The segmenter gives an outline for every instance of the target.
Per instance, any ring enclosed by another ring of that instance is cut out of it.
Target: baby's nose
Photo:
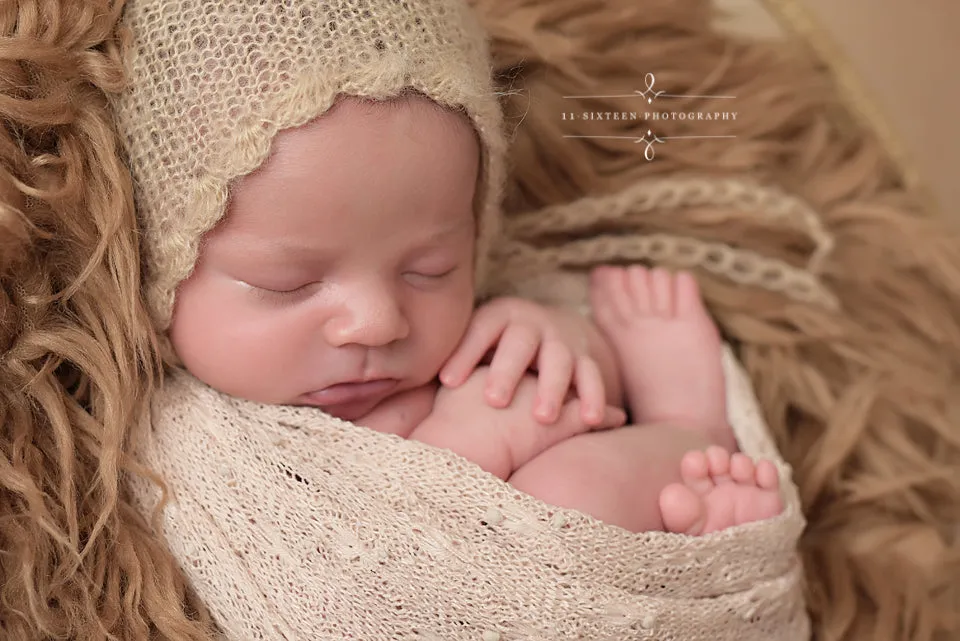
[[[341,313],[328,320],[325,326],[326,339],[329,344],[336,347],[353,344],[369,347],[381,347],[406,338],[410,332],[410,327],[402,308],[392,296],[377,296],[375,297],[358,297],[348,302]]]

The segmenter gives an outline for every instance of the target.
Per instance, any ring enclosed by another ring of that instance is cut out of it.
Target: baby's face
[[[194,273],[178,289],[170,337],[179,356],[192,375],[224,393],[260,402],[315,405],[348,420],[358,419],[389,395],[430,382],[461,339],[472,313],[475,230],[473,204],[480,152],[474,131],[464,117],[442,110],[419,96],[379,107],[348,98],[315,122],[278,135],[271,158],[256,172],[244,178],[233,191],[229,212],[222,224],[206,236]]]

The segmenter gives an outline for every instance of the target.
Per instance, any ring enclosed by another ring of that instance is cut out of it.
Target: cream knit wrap
[[[745,375],[728,349],[724,354],[730,418],[744,452],[773,460],[780,471],[786,510],[776,518],[696,538],[662,533],[632,534],[568,510],[553,509],[452,454],[336,420],[315,409],[262,405],[221,395],[182,371],[173,374],[153,402],[151,420],[132,435],[137,455],[166,481],[171,501],[163,510],[158,525],[192,584],[229,639],[473,640],[480,641],[642,639],[703,641],[799,641],[809,636],[796,543],[805,524],[789,471],[769,437]],[[134,37],[129,63],[131,87],[115,104],[134,179],[144,247],[148,303],[159,331],[168,328],[176,285],[188,276],[197,258],[200,240],[224,216],[230,184],[265,162],[275,133],[322,115],[340,94],[385,99],[412,89],[470,116],[480,137],[483,159],[478,205],[478,281],[483,292],[489,245],[496,234],[505,145],[483,37],[464,5],[454,0],[129,0],[124,18]],[[156,487],[138,478],[131,487],[144,512],[152,514],[160,496]],[[521,282],[502,283],[498,287],[525,290]],[[562,302],[577,306],[584,302],[568,295]]]
[[[185,373],[176,374],[155,401],[151,431],[136,438],[140,458],[169,482],[173,501],[163,512],[162,529],[176,558],[230,640],[570,641],[808,641],[810,625],[804,608],[802,568],[795,550],[804,522],[789,470],[769,438],[747,378],[728,350],[724,353],[729,415],[744,453],[772,459],[780,470],[786,509],[780,516],[696,538],[657,532],[634,534],[574,512],[550,507],[453,454],[330,418],[314,408],[260,405],[220,394]],[[145,512],[160,498],[155,487],[141,481],[132,487]]]

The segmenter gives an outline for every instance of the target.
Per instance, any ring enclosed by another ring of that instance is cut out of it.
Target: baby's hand
[[[537,379],[530,375],[522,375],[516,386],[513,404],[506,408],[495,408],[484,402],[482,393],[488,374],[487,367],[480,367],[468,376],[465,383],[455,388],[441,387],[436,396],[431,414],[414,431],[410,438],[435,446],[451,450],[478,465],[486,471],[503,479],[544,451],[567,438],[595,429],[607,429],[621,427],[627,418],[620,407],[602,406],[601,420],[592,426],[581,419],[581,400],[572,397],[561,404],[557,420],[551,425],[545,425],[533,419],[528,409],[538,391]]]
[[[589,352],[590,342],[586,328],[587,320],[574,312],[545,306],[519,298],[498,298],[481,307],[476,311],[464,337],[459,346],[440,372],[440,382],[449,387],[461,386],[489,353],[493,351],[483,396],[492,407],[501,408],[509,406],[516,395],[521,378],[531,369],[538,373],[537,393],[531,401],[535,418],[546,424],[556,423],[567,406],[564,401],[573,386],[580,401],[580,417],[586,424],[596,427],[603,421],[606,402],[606,390],[599,366]]]

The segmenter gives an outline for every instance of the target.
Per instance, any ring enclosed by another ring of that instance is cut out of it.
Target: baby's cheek
[[[436,340],[443,343],[444,360],[450,356],[458,346],[466,333],[473,315],[473,306],[472,300],[466,303],[459,301],[452,302],[439,313],[438,318],[441,318],[440,325],[435,331]]]
[[[245,313],[239,309],[229,333],[224,335],[239,357],[246,361],[246,365],[260,367],[267,376],[291,379],[320,357],[324,343],[320,327],[309,314],[283,313]]]
[[[221,324],[218,309],[196,286],[187,281],[180,288],[177,293],[171,325],[169,333],[171,341],[180,359],[192,370],[191,364],[205,359],[204,355],[212,340],[216,342],[218,335],[216,328]]]
[[[227,394],[262,402],[276,402],[284,400],[283,378],[290,376],[291,371],[288,355],[297,351],[293,333],[278,325],[278,319],[259,313],[228,292],[185,288],[179,298],[171,331],[171,338],[174,348],[188,371],[206,384]]]

